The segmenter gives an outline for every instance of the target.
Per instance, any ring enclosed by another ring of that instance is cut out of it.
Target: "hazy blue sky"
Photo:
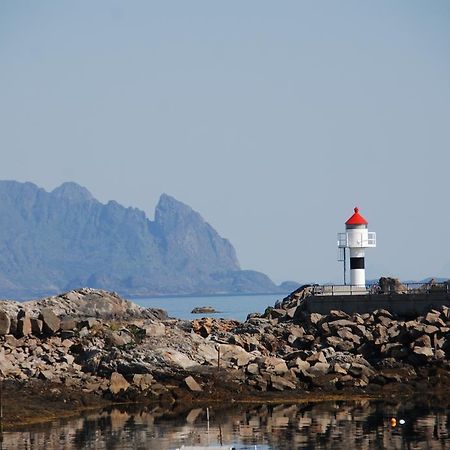
[[[70,179],[84,185],[102,202],[112,199],[146,210],[150,218],[160,193],[165,191],[195,208],[224,236],[234,244],[243,267],[264,271],[277,281],[287,279],[324,281],[341,279],[341,266],[336,260],[336,237],[357,203],[369,222],[369,229],[377,232],[378,248],[367,252],[368,277],[389,274],[409,279],[435,275],[450,276],[450,212],[449,203],[450,135],[450,1],[224,1],[30,1],[4,0],[0,2],[0,178],[32,181],[49,190]]]

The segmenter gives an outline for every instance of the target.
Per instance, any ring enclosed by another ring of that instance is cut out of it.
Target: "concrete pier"
[[[396,315],[403,317],[416,317],[444,305],[450,307],[450,293],[448,287],[444,290],[440,291],[435,291],[431,290],[423,292],[407,293],[398,293],[394,292],[386,293],[372,293],[366,290],[362,293],[354,292],[350,295],[341,293],[335,291],[331,295],[330,290],[326,290],[323,294],[315,295],[314,294],[304,299],[303,303],[303,307],[308,313],[316,312],[322,314],[327,314],[332,310],[340,310],[349,314],[356,313],[368,313],[378,309],[385,309]]]

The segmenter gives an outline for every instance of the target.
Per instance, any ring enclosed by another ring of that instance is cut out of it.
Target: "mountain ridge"
[[[259,272],[241,269],[234,247],[213,228],[196,210],[163,192],[155,208],[155,217],[153,221],[137,208],[123,206],[115,201],[101,203],[84,187],[74,182],[66,182],[49,192],[33,183],[10,180],[0,181],[0,296],[12,298],[34,298],[82,287],[113,290],[128,296],[219,294],[285,292],[277,286],[266,275]]]

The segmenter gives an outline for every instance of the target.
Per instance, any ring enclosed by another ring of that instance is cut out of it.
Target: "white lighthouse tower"
[[[376,232],[368,232],[368,223],[366,219],[360,215],[358,207],[355,207],[353,215],[345,222],[346,230],[344,233],[338,233],[338,246],[342,253],[344,264],[344,283],[346,282],[345,278],[346,262],[346,249],[350,248],[350,283],[352,286],[365,287],[365,249],[376,247]]]

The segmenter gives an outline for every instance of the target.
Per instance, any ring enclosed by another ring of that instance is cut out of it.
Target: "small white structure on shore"
[[[360,215],[358,207],[355,207],[353,215],[345,222],[346,230],[344,233],[338,233],[338,245],[340,252],[340,260],[344,262],[344,284],[346,284],[346,249],[350,248],[350,283],[352,286],[365,287],[365,248],[376,248],[376,232],[368,232],[368,223],[366,219]]]

